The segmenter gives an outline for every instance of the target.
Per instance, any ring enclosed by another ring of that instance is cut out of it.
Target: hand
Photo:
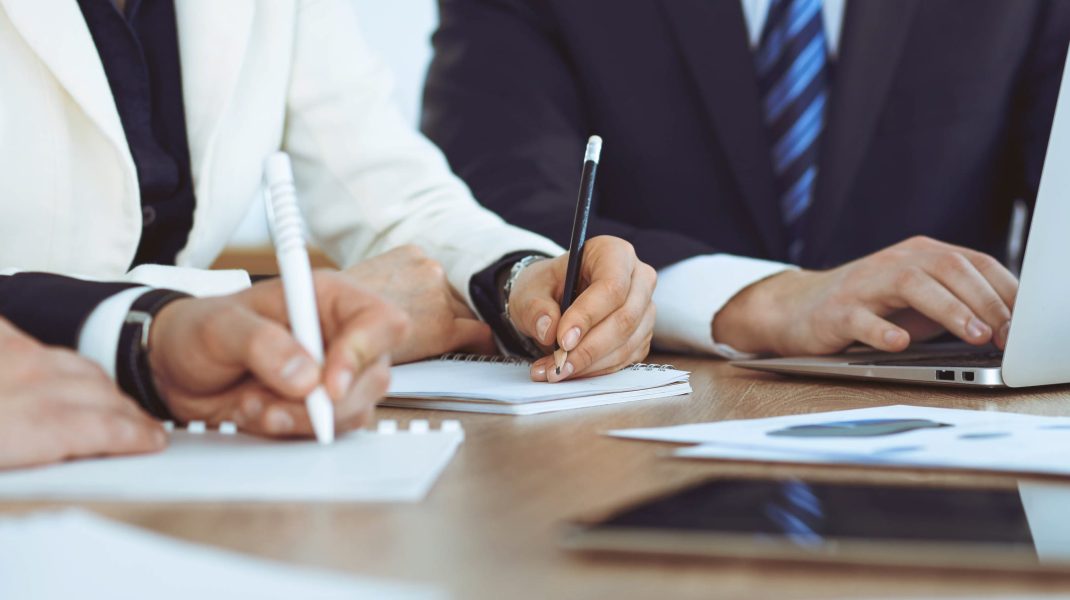
[[[0,413],[0,469],[38,465],[82,457],[157,452],[166,446],[166,436],[161,426],[124,395],[98,366],[70,351],[46,348],[0,319]]]
[[[390,351],[404,341],[410,325],[403,313],[376,296],[354,286],[343,274],[317,271],[314,280],[326,351],[325,365],[321,368],[290,334],[282,283],[279,279],[263,282],[232,296],[174,301],[157,314],[150,332],[150,362],[158,389],[174,415],[182,421],[201,420],[214,424],[227,420],[252,433],[275,436],[311,436],[312,430],[303,398],[322,383],[335,405],[336,428],[343,430],[358,428],[368,420],[389,385]]]
[[[794,271],[782,273],[753,285],[741,292],[722,309],[713,322],[713,338],[744,352],[807,355],[835,353],[858,341],[883,351],[902,351],[913,341],[927,340],[946,330],[973,345],[993,344],[1004,349],[1018,285],[1016,278],[995,259],[982,253],[918,236],[838,268],[823,272]]]
[[[656,271],[638,259],[631,244],[617,238],[602,236],[588,240],[585,247],[580,280],[580,294],[562,317],[559,308],[565,282],[568,255],[534,263],[521,272],[512,290],[509,305],[510,317],[520,331],[535,340],[545,350],[550,351],[555,341],[563,349],[570,353],[560,375],[556,374],[552,356],[543,357],[531,366],[532,380],[556,382],[569,378],[592,376],[615,372],[630,364],[643,360],[649,352],[656,313],[652,298],[656,282]]]
[[[404,246],[350,267],[344,271],[356,285],[377,293],[405,311],[413,324],[412,334],[406,344],[393,350],[394,364],[410,362],[450,352],[464,352],[480,354],[492,354],[497,352],[491,329],[476,317],[450,284],[441,265],[427,256],[417,246]]]

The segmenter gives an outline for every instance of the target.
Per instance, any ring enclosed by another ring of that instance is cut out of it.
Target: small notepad
[[[465,437],[457,421],[444,421],[440,428],[431,428],[427,421],[413,420],[406,429],[391,421],[381,421],[377,431],[359,431],[338,437],[334,444],[325,447],[313,441],[275,441],[217,430],[205,431],[203,423],[193,423],[186,429],[172,431],[169,447],[159,454],[82,460],[32,469],[0,472],[0,499],[65,499],[175,502],[186,501],[268,501],[416,502],[424,498]]]
[[[637,364],[610,375],[572,380],[553,384],[531,381],[528,362],[500,357],[448,355],[437,359],[393,367],[391,371],[391,385],[382,406],[518,415],[527,415],[690,394],[689,373],[677,370],[668,365]]]

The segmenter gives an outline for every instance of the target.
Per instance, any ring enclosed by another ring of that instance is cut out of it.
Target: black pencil
[[[602,147],[602,140],[598,135],[590,137],[586,150],[580,186],[570,240],[569,257],[564,289],[560,303],[561,315],[567,311],[578,294],[578,285],[582,264],[584,246],[586,242],[588,223],[593,200],[596,178]],[[560,375],[567,358],[568,352],[558,347],[554,353],[556,375]]]

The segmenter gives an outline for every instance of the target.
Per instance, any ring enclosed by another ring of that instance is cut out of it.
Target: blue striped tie
[[[771,0],[766,25],[755,58],[763,104],[763,112],[772,143],[771,151],[783,223],[788,234],[789,256],[793,262],[799,262],[803,249],[803,227],[813,199],[818,168],[818,141],[824,125],[827,96],[827,48],[822,16],[822,0]]]

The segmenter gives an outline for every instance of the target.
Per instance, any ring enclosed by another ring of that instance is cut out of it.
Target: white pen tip
[[[334,442],[334,415],[333,406],[323,387],[317,387],[306,399],[306,405],[314,433],[320,444],[327,445]]]
[[[602,149],[603,141],[600,136],[594,135],[589,138],[585,158],[585,162],[590,161],[597,163],[599,162]]]

